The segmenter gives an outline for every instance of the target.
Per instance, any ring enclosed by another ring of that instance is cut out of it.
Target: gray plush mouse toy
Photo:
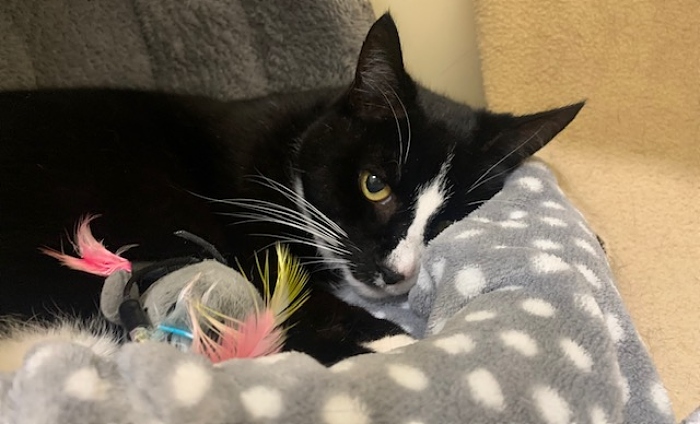
[[[131,340],[136,342],[155,341],[169,343],[184,351],[190,351],[206,356],[213,362],[220,362],[230,358],[257,357],[279,352],[284,342],[284,331],[282,324],[304,303],[308,296],[305,286],[308,276],[297,261],[280,245],[276,245],[277,277],[272,293],[267,259],[258,267],[263,287],[262,296],[247,277],[227,265],[223,257],[207,242],[189,233],[179,232],[175,234],[197,244],[212,255],[212,259],[189,257],[175,258],[154,263],[135,264],[120,256],[128,247],[111,253],[92,234],[89,224],[96,217],[88,216],[78,224],[73,244],[78,258],[51,250],[43,251],[71,268],[107,277],[101,293],[100,309],[106,319],[125,328]]]

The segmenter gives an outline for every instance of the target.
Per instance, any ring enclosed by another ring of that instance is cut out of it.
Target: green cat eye
[[[375,202],[379,202],[388,198],[391,194],[391,188],[378,176],[368,171],[362,171],[359,178],[359,182],[362,193],[369,200]]]

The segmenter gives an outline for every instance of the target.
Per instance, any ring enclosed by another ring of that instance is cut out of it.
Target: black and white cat
[[[228,255],[249,266],[253,253],[278,240],[292,243],[294,254],[304,259],[312,272],[313,297],[298,313],[286,347],[310,353],[326,364],[367,350],[363,343],[400,330],[391,323],[375,319],[363,310],[343,303],[331,294],[334,287],[348,284],[361,295],[375,298],[405,294],[415,283],[422,250],[446,225],[460,219],[498,192],[509,172],[551,140],[576,116],[582,104],[521,117],[473,110],[420,87],[404,70],[397,29],[388,14],[374,23],[361,49],[354,81],[346,87],[272,96],[250,101],[223,102],[199,97],[120,90],[82,89],[1,93],[0,101],[0,314],[51,316],[58,310],[86,316],[94,312],[101,279],[65,269],[38,251],[41,246],[59,247],[61,232],[86,213],[101,213],[93,229],[113,247],[138,243],[129,253],[140,260],[167,258],[189,249],[169,235],[184,229],[211,242]]]

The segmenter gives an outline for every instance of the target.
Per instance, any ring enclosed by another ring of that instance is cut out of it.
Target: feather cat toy
[[[309,277],[296,259],[291,256],[285,247],[276,244],[277,264],[276,282],[272,291],[268,257],[262,264],[258,261],[258,271],[263,282],[262,296],[244,275],[227,266],[225,260],[213,246],[192,234],[180,231],[177,235],[195,243],[210,253],[213,259],[182,257],[139,266],[120,256],[131,246],[123,247],[113,253],[92,235],[90,223],[96,216],[87,216],[78,223],[72,243],[77,257],[50,249],[41,249],[44,253],[57,259],[64,265],[73,269],[106,277],[100,300],[100,308],[106,319],[127,329],[131,341],[140,342],[149,340],[169,343],[184,351],[191,351],[204,356],[216,363],[233,358],[250,358],[272,354],[281,351],[285,338],[284,322],[309,298],[305,285]]]

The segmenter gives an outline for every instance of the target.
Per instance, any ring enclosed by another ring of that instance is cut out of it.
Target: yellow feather
[[[292,314],[298,310],[309,297],[309,292],[305,287],[309,277],[307,273],[302,267],[299,261],[290,254],[287,248],[277,244],[276,247],[278,262],[277,266],[278,272],[276,284],[274,292],[271,297],[266,298],[266,302],[277,318],[277,325],[287,320]],[[270,281],[265,280],[268,286]],[[269,288],[265,292],[269,292]]]

